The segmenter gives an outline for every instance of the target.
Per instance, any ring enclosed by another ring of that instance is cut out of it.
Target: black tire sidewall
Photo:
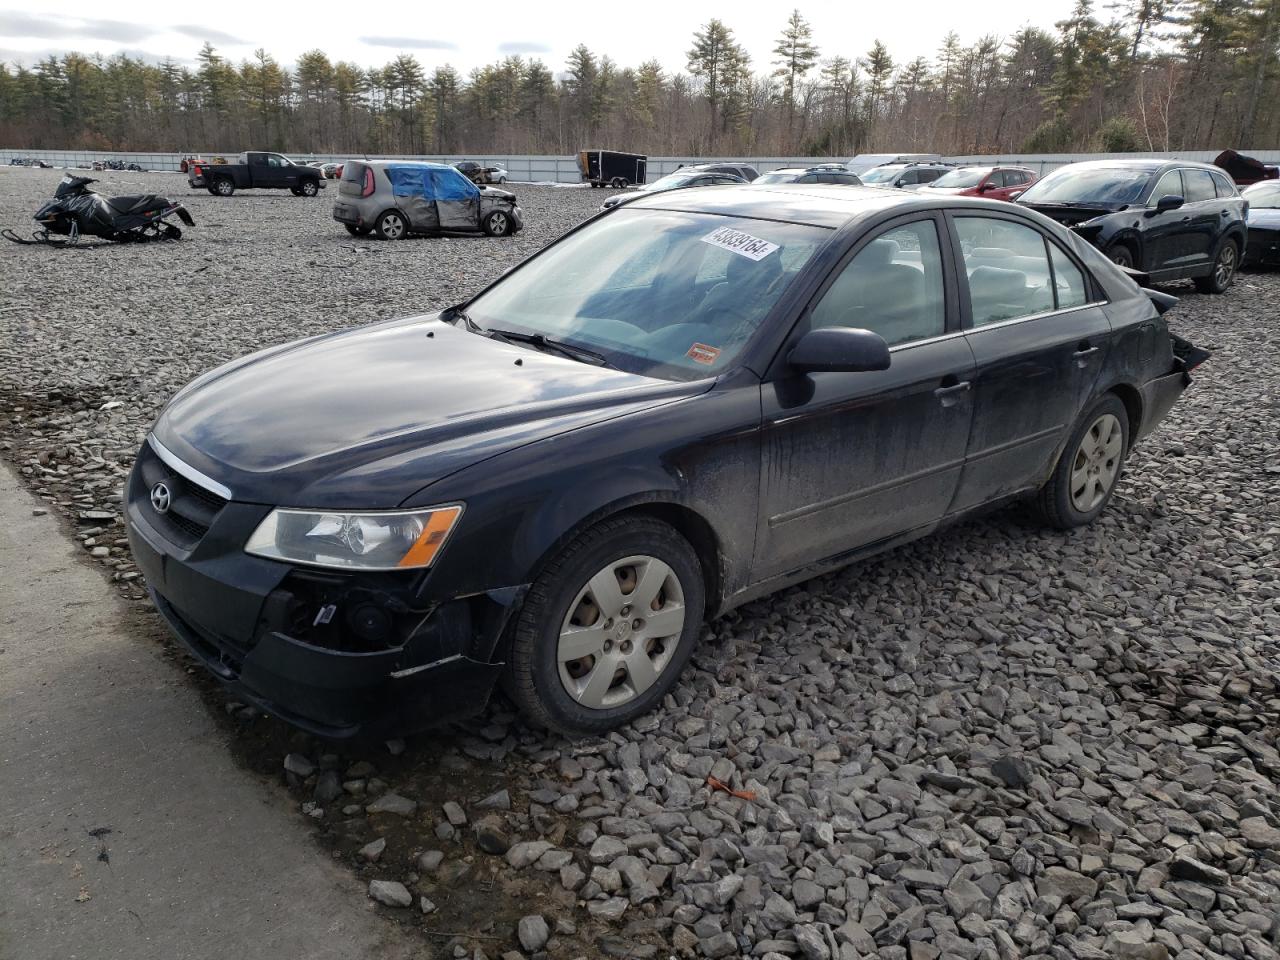
[[[299,186],[299,195],[306,197],[316,196],[320,190],[317,182],[313,180],[308,180]]]
[[[1233,238],[1225,238],[1214,252],[1210,272],[1207,276],[1196,278],[1194,282],[1198,291],[1204,293],[1221,294],[1226,292],[1234,282],[1241,265],[1241,259],[1238,245]],[[1235,266],[1230,277],[1225,285],[1219,285],[1216,276],[1218,261],[1226,247],[1232,247],[1236,253]]]
[[[1063,451],[1052,477],[1050,491],[1053,502],[1051,507],[1061,521],[1058,525],[1068,527],[1082,526],[1093,522],[1110,505],[1123,473],[1131,442],[1131,429],[1126,408],[1121,400],[1113,394],[1107,394],[1095,401],[1080,419]],[[1086,514],[1078,510],[1071,501],[1070,490],[1070,478],[1072,467],[1081,442],[1088,429],[1102,416],[1107,413],[1114,415],[1120,423],[1124,440],[1124,445],[1115,479],[1101,502]]]
[[[511,233],[511,216],[503,211],[493,211],[485,217],[484,226],[484,230],[489,236],[498,237],[506,236]],[[500,213],[505,219],[505,226],[500,232],[493,228],[493,222]]]
[[[1122,243],[1118,243],[1108,250],[1107,257],[1114,263],[1122,267],[1134,268],[1135,262],[1133,254],[1129,247]],[[1125,262],[1122,264],[1116,260],[1117,255],[1122,255]]]
[[[234,190],[234,185],[229,179],[222,177],[214,181],[213,188],[214,192],[220,196],[229,196],[233,194]]]
[[[612,522],[593,529],[569,544],[562,553],[535,582],[517,619],[511,655],[514,676],[526,675],[529,681],[523,694],[536,698],[536,709],[525,711],[544,724],[569,735],[597,734],[610,730],[655,708],[685,668],[701,631],[705,606],[705,587],[697,556],[686,540],[666,524],[645,517],[629,522]],[[632,555],[648,555],[668,563],[678,578],[684,593],[686,619],[676,652],[659,678],[648,691],[621,707],[605,710],[586,709],[573,701],[561,682],[556,658],[560,629],[569,606],[588,579],[611,562]]]

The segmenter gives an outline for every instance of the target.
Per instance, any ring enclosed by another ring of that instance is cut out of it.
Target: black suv
[[[786,167],[769,171],[753,182],[760,185],[774,185],[784,183],[814,184],[818,183],[857,186],[863,182],[858,176],[850,172],[841,164],[823,164],[810,167]]]
[[[760,174],[754,166],[745,163],[716,161],[699,163],[687,165],[680,165],[677,169],[682,172],[724,173],[738,176],[748,182],[754,181]]]
[[[1247,233],[1246,216],[1247,204],[1225,172],[1209,164],[1167,159],[1134,159],[1081,162],[1057,169],[1027,189],[1015,202],[1038,211],[1071,228],[1122,267],[1141,271],[1153,282],[1191,278],[1200,292],[1223,293],[1231,284],[1245,252]]]
[[[864,184],[915,190],[921,186],[932,183],[956,168],[953,164],[938,162],[907,162],[905,163],[889,163],[878,166],[864,172],[860,175]]]

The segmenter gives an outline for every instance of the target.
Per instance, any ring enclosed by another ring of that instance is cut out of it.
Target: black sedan
[[[604,201],[599,209],[608,210],[643,196],[675,190],[697,187],[739,185],[747,183],[744,178],[735,174],[717,171],[705,171],[691,168],[678,170],[655,181],[626,192],[615,194]]]
[[[1248,242],[1243,263],[1250,266],[1280,266],[1280,181],[1265,180],[1245,188],[1242,195],[1249,205],[1247,217],[1248,231]]]
[[[1061,167],[1031,186],[1015,200],[1072,228],[1120,266],[1138,270],[1154,283],[1191,277],[1200,293],[1224,293],[1230,286],[1246,249],[1245,203],[1224,171],[1212,165],[1181,160],[1135,159],[1090,161]]]
[[[159,416],[127,482],[128,537],[158,608],[191,651],[236,695],[322,735],[401,731],[481,709],[500,681],[529,718],[570,735],[605,731],[655,707],[679,676],[710,615],[921,536],[987,505],[1028,497],[1047,523],[1064,529],[1092,522],[1110,501],[1130,448],[1170,410],[1204,353],[1170,336],[1160,313],[1174,298],[1144,291],[1079,237],[1039,215],[999,202],[835,186],[671,190],[590,219],[458,307],[270,348],[207,373],[179,392]]]

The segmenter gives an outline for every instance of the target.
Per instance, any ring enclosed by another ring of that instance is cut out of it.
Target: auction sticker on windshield
[[[721,227],[701,239],[705,242],[738,254],[754,261],[760,261],[778,249],[778,245],[730,227]]]
[[[685,355],[700,364],[709,365],[714,364],[720,353],[720,349],[715,347],[697,342],[695,341]]]

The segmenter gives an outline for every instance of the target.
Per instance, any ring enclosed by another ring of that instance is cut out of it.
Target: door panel
[[[1184,207],[1160,213],[1154,211],[1160,196],[1169,195],[1185,196],[1180,171],[1174,170],[1164,174],[1158,182],[1148,201],[1150,216],[1142,215],[1142,236],[1145,253],[1145,261],[1134,265],[1140,269],[1155,271],[1181,268],[1186,255],[1185,232],[1190,220],[1190,213]]]
[[[755,576],[765,579],[938,521],[952,499],[963,461],[971,414],[970,378],[973,356],[958,329],[937,219],[932,215],[888,226],[861,245],[853,256],[833,270],[826,286],[801,322],[802,328],[843,327],[869,329],[883,337],[892,349],[888,370],[799,374],[785,372],[762,388],[762,495]]]
[[[1028,225],[979,217],[958,216],[953,220],[961,246],[967,284],[965,292],[972,324],[965,335],[975,358],[972,429],[952,511],[959,512],[1038,484],[1048,472],[1061,441],[1090,397],[1110,345],[1111,326],[1102,307],[1085,304],[1087,288],[1079,267],[1058,247]],[[1048,250],[1052,249],[1056,269],[1051,274]]]
[[[1185,267],[1206,266],[1212,258],[1219,229],[1220,214],[1225,205],[1217,197],[1217,192],[1210,171],[1185,168],[1182,172],[1187,202],[1185,210],[1189,217],[1185,239]]]
[[[936,391],[965,382],[971,375],[974,360],[962,335],[895,349],[888,371],[810,374],[763,385],[762,508],[755,577],[763,579],[939,520],[953,498],[963,462],[972,411],[972,394],[963,387],[938,396]]]

